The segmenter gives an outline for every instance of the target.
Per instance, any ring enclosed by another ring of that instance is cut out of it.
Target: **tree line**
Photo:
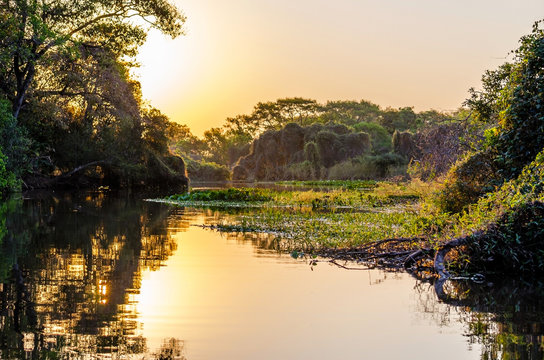
[[[394,133],[415,134],[435,127],[454,123],[458,124],[467,118],[467,110],[462,108],[452,113],[441,112],[433,110],[417,112],[411,107],[393,108],[382,108],[378,105],[365,100],[358,101],[344,100],[320,103],[312,99],[295,97],[266,102],[258,102],[250,114],[237,115],[226,119],[223,127],[215,127],[205,131],[201,138],[192,134],[189,127],[185,125],[176,125],[172,129],[170,144],[172,150],[186,159],[189,174],[192,179],[205,180],[225,180],[241,159],[250,155],[258,139],[266,134],[281,131],[289,124],[295,124],[302,128],[321,126],[332,128],[339,125],[329,138],[335,144],[334,134],[342,136],[348,133],[366,133],[371,143],[366,152],[368,156],[363,162],[371,162],[370,167],[380,167],[375,171],[368,169],[366,174],[352,170],[341,174],[337,171],[333,176],[342,178],[365,177],[378,177],[382,165],[389,166],[408,162],[409,155],[403,147],[401,154],[406,160],[394,155],[393,137]],[[316,178],[316,171],[312,170],[310,165],[306,164],[299,169],[292,168],[289,174],[250,178],[257,179],[300,178]],[[321,144],[325,145],[324,134],[320,134]],[[270,147],[265,151],[274,151],[274,147]],[[327,160],[325,166],[334,165]],[[352,155],[341,159],[346,161]]]

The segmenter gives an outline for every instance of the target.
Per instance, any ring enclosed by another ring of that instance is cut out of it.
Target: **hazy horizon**
[[[227,3],[216,0],[186,0],[174,2],[187,16],[186,35],[172,40],[152,31],[137,58],[141,65],[136,71],[142,84],[144,98],[176,122],[189,125],[197,136],[209,128],[222,125],[226,118],[250,112],[256,103],[288,97],[303,97],[325,102],[329,100],[367,100],[384,107],[412,106],[418,111],[430,109],[450,111],[459,107],[467,96],[469,87],[479,87],[481,76],[485,70],[495,68],[506,60],[509,51],[516,48],[520,37],[529,33],[534,22],[544,16],[544,2],[539,0],[501,1],[482,0],[477,2],[465,1],[452,2],[423,0],[412,1],[392,0],[386,2],[341,0],[335,2],[300,0],[295,3],[283,0],[273,2],[234,0]]]

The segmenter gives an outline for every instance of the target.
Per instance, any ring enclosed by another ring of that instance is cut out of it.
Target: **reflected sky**
[[[441,359],[479,358],[478,352],[467,352],[468,346],[462,334],[462,325],[454,321],[442,326],[425,316],[416,316],[419,306],[413,288],[416,280],[404,274],[386,274],[374,271],[351,272],[322,263],[312,269],[305,262],[271,252],[268,256],[255,257],[256,251],[251,242],[241,243],[218,233],[197,227],[190,227],[174,236],[179,248],[165,263],[165,267],[158,272],[144,271],[138,306],[139,319],[143,325],[143,334],[152,348],[164,338],[173,335],[184,339],[189,359],[297,359],[304,358],[325,359],[334,358],[355,359],[365,358],[382,359],[398,359],[409,353],[421,359],[431,358],[444,348],[450,349]],[[195,219],[196,224],[206,222],[203,216]]]

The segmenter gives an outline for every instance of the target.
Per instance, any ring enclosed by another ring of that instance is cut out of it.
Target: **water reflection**
[[[544,359],[544,284],[538,279],[532,279],[528,281],[517,279],[497,279],[496,282],[477,284],[467,281],[458,281],[445,284],[443,292],[438,292],[443,302],[460,310],[462,314],[462,320],[466,325],[466,334],[470,344],[482,344],[482,359]]]
[[[168,209],[134,200],[130,197],[109,197],[99,193],[77,197],[69,194],[54,194],[48,193],[30,200],[11,199],[2,205],[2,257],[0,261],[0,328],[1,358],[40,358],[54,352],[72,357],[81,354],[138,354],[146,351],[146,339],[136,335],[137,327],[134,296],[139,293],[142,269],[157,270],[177,247],[164,225],[169,214]],[[181,221],[174,225],[182,229],[189,224]]]
[[[383,331],[384,346],[404,335],[407,342],[428,341],[414,337],[412,328],[400,326],[400,313],[392,299],[411,294],[415,298],[411,315],[437,325],[428,334],[449,327],[466,338],[465,347],[478,349],[480,359],[543,359],[544,286],[541,282],[524,283],[519,281],[479,284],[467,282],[448,282],[437,291],[435,285],[410,279],[407,275],[370,272],[368,284],[364,285],[365,272],[350,273],[337,268],[309,278],[309,267],[286,256],[278,256],[276,238],[263,234],[214,234],[223,237],[222,245],[204,240],[201,235],[212,231],[189,226],[214,224],[231,215],[220,211],[172,208],[160,204],[143,202],[129,195],[110,196],[100,193],[80,195],[45,193],[27,195],[28,199],[14,198],[0,204],[0,359],[38,358],[105,358],[186,359],[186,336],[191,337],[198,327],[185,326],[182,331],[172,331],[181,322],[202,322],[202,331],[210,337],[202,347],[218,346],[217,355],[227,351],[229,346],[257,348],[261,358],[279,358],[280,348],[269,349],[270,354],[262,354],[258,344],[278,343],[275,336],[293,351],[291,358],[305,357],[297,348],[304,348],[304,355],[315,350],[314,358],[323,358],[328,350],[344,358],[359,358],[352,354],[371,354],[371,344],[350,343],[353,349],[333,346],[334,342],[343,343],[352,338],[369,338],[371,333]],[[172,273],[158,281],[144,280],[146,274],[187,269],[189,260],[193,274]],[[300,333],[281,334],[301,326],[301,322],[312,324],[305,340]],[[326,328],[347,329],[342,335],[316,329],[322,322]],[[274,318],[286,312],[286,318],[280,321],[294,326],[283,329]],[[145,283],[157,297],[148,302],[149,294],[141,294]],[[444,359],[448,349],[439,348],[429,352]],[[150,341],[154,328],[159,328],[161,342]],[[256,331],[256,337],[243,336],[239,339],[227,337]],[[202,290],[208,281],[215,296]],[[214,326],[223,339],[209,335]],[[393,358],[385,352],[377,347],[381,358]],[[261,286],[265,294],[258,297],[255,286]],[[268,260],[266,267],[251,259]],[[263,331],[262,324],[279,327]],[[225,320],[225,330],[218,325],[222,316]],[[216,263],[224,264],[219,270],[211,267]],[[251,324],[254,329],[242,329],[243,324]],[[156,298],[169,306],[162,309]],[[390,318],[377,314],[390,313]],[[180,241],[179,233],[187,234]],[[226,272],[219,277],[217,271]],[[146,318],[146,313],[156,317]]]

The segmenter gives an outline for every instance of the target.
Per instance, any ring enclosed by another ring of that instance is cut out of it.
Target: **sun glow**
[[[279,0],[274,2],[237,0],[227,2],[216,0],[177,0],[175,4],[187,14],[186,36],[172,40],[152,31],[138,58],[142,66],[137,69],[145,98],[176,122],[188,124],[197,135],[213,126],[221,126],[226,118],[249,112],[257,102],[297,96],[311,98],[324,102],[328,100],[368,100],[386,107],[414,106],[417,111],[433,108],[439,110],[455,110],[467,96],[467,88],[479,86],[482,72],[503,63],[509,51],[516,47],[520,36],[529,32],[532,24],[544,13],[544,3],[540,0],[525,0],[498,3],[492,0],[452,2],[421,0],[409,2],[398,0],[382,2],[342,0],[335,2],[306,0],[296,1]]]

